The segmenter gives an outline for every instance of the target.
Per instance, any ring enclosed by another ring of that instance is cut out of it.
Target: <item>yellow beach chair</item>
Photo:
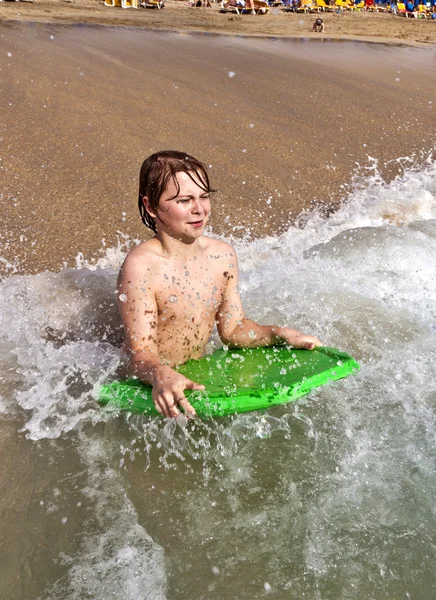
[[[314,4],[312,0],[301,0],[300,6],[296,8],[296,12],[305,12],[303,13],[312,12],[314,9],[317,10],[317,8],[315,4]]]
[[[104,3],[105,6],[115,7],[128,8],[133,8],[137,9],[138,7],[138,0],[105,0]]]
[[[407,17],[407,10],[405,4],[405,3],[398,2],[397,5],[397,13],[401,15],[402,14],[406,15]]]
[[[318,8],[322,11],[328,12],[329,11],[333,11],[334,9],[334,7],[327,4],[326,4],[325,0],[316,0],[316,4]]]
[[[347,2],[346,2],[343,0],[335,0],[335,6],[340,8],[342,10],[349,10],[350,8],[350,7]]]

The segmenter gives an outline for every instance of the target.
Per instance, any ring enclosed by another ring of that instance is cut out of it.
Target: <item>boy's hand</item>
[[[305,334],[299,331],[284,327],[285,328],[280,328],[279,337],[290,345],[297,348],[301,348],[309,350],[313,350],[315,347],[323,345],[321,341],[315,337],[310,335]]]
[[[187,389],[194,390],[204,390],[205,386],[194,382],[167,366],[161,366],[156,371],[153,384],[152,396],[155,406],[159,413],[165,417],[176,417],[181,414],[180,407],[187,417],[195,417],[195,411],[186,398],[183,391]]]

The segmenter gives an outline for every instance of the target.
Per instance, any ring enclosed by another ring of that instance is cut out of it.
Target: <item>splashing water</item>
[[[436,586],[434,537],[436,529],[435,420],[436,247],[436,163],[429,163],[423,170],[408,170],[388,186],[376,175],[358,183],[344,206],[327,220],[313,212],[281,236],[236,242],[241,267],[241,292],[247,314],[260,322],[292,325],[317,335],[326,343],[349,351],[363,364],[360,374],[317,390],[300,402],[268,411],[203,422],[166,421],[105,413],[94,401],[99,384],[115,375],[120,363],[121,328],[116,308],[115,281],[124,251],[109,249],[97,265],[90,266],[81,258],[76,268],[30,276],[14,276],[1,281],[0,406],[3,419],[13,419],[35,449],[50,441],[50,457],[68,452],[80,461],[77,490],[86,509],[85,518],[58,519],[59,537],[67,526],[78,541],[73,553],[60,555],[56,571],[47,565],[38,591],[41,600],[63,598],[176,599],[249,599],[258,597],[327,599],[394,598],[431,599]],[[66,499],[72,517],[78,510]]]

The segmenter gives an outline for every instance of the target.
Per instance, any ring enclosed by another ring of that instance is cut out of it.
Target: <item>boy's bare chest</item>
[[[192,269],[186,268],[182,272],[170,270],[163,275],[156,297],[159,316],[165,320],[184,319],[191,321],[214,315],[222,300],[225,282],[225,278],[214,271],[207,271],[203,269]]]

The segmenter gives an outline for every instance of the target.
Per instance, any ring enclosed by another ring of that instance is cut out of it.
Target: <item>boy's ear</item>
[[[149,200],[147,196],[143,196],[142,199],[144,206],[147,212],[152,218],[156,218],[157,216],[156,214],[151,207]]]

